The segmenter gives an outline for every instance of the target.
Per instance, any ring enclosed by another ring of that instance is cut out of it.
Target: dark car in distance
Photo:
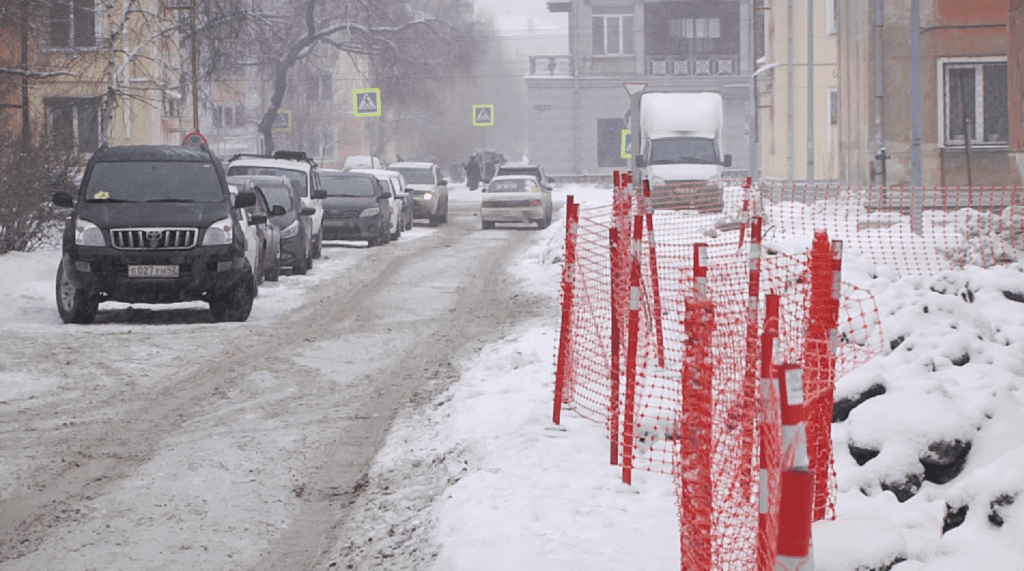
[[[237,211],[257,203],[254,194],[242,191],[232,198],[221,163],[205,146],[199,148],[165,145],[108,147],[104,144],[90,158],[76,196],[64,191],[53,194],[54,205],[73,208],[64,229],[61,261],[56,276],[57,309],[64,323],[89,323],[95,318],[101,301],[160,304],[199,300],[208,302],[214,321],[245,321],[249,317],[256,292],[255,272],[246,256],[246,244]]]
[[[322,169],[320,173],[322,187],[327,193],[323,203],[324,212],[323,235],[325,240],[366,240],[370,248],[390,242],[391,210],[389,200],[392,196],[390,187],[383,186],[375,175],[370,174],[326,169]]]
[[[303,206],[301,190],[285,176],[251,175],[249,176],[231,176],[227,178],[230,183],[242,185],[251,185],[259,188],[271,210],[269,221],[280,229],[280,250],[279,265],[291,269],[292,274],[305,275],[312,267],[315,247],[312,236],[314,208],[309,206]],[[323,191],[312,191],[315,200]]]

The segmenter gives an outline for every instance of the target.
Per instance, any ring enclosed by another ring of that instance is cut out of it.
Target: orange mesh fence
[[[647,199],[632,194],[628,175],[617,177],[612,204],[580,209],[567,234],[566,252],[573,251],[573,264],[563,284],[563,336],[560,344],[556,402],[608,427],[611,463],[621,463],[626,483],[634,469],[670,473],[677,485],[683,569],[770,569],[778,527],[781,456],[777,388],[773,386],[772,357],[775,363],[793,363],[803,371],[809,467],[815,478],[813,519],[834,517],[835,480],[830,434],[835,381],[884,349],[881,322],[871,293],[841,280],[842,257],[861,267],[887,268],[890,273],[928,275],[967,265],[991,265],[1018,260],[1024,248],[1024,210],[1021,189],[943,190],[862,189],[770,183],[727,184],[718,203],[709,188],[655,187]],[[776,306],[770,321],[767,299]]]

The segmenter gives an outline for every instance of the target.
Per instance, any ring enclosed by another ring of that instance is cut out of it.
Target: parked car
[[[554,179],[546,174],[541,166],[535,164],[521,163],[507,163],[499,166],[497,170],[496,176],[515,175],[522,175],[531,176],[535,178],[542,188],[548,191],[552,191],[552,186]]]
[[[197,148],[166,145],[108,147],[104,144],[90,158],[76,196],[60,190],[52,196],[55,206],[73,208],[63,232],[62,257],[56,276],[57,309],[64,323],[88,323],[94,320],[100,303],[109,301],[158,304],[200,300],[208,302],[215,321],[245,321],[249,317],[256,292],[254,270],[246,255],[246,242],[237,209],[255,205],[255,194],[241,190],[233,199],[220,161],[204,146]]]
[[[391,235],[390,231],[391,211],[389,201],[391,197],[390,187],[382,185],[376,176],[371,174],[325,169],[321,174],[321,179],[327,194],[324,204],[324,240],[366,240],[371,247],[389,243]]]
[[[448,195],[447,182],[444,178],[441,169],[436,163],[424,162],[397,162],[389,165],[388,170],[396,171],[404,176],[407,191],[414,197],[414,219],[428,219],[430,226],[436,226],[442,223],[446,223],[448,218]]]
[[[347,172],[359,172],[374,175],[381,184],[389,187],[392,195],[389,201],[391,211],[390,236],[392,240],[398,240],[403,230],[411,229],[412,211],[412,198],[404,190],[404,179],[400,173],[396,171],[377,169],[352,169]]]
[[[322,235],[321,230],[323,211],[321,199],[314,198],[315,191],[321,188],[318,165],[305,152],[297,151],[277,150],[271,156],[257,155],[240,153],[232,156],[228,163],[227,172],[228,176],[250,176],[255,175],[284,176],[297,183],[304,206],[315,208],[312,218],[313,250],[313,258],[320,258],[322,249]]]
[[[235,192],[242,190],[253,192],[257,200],[256,204],[243,210],[244,216],[247,223],[255,228],[259,242],[258,283],[266,281],[278,281],[281,272],[280,245],[281,229],[276,226],[270,218],[275,214],[279,215],[284,213],[284,209],[280,207],[275,210],[269,204],[261,188],[250,179],[239,181],[237,177],[228,177],[229,186]],[[289,184],[287,180],[282,177],[283,182]]]
[[[259,188],[265,198],[270,209],[270,221],[280,232],[279,267],[288,267],[293,275],[305,275],[313,264],[313,236],[312,232],[314,208],[303,205],[300,190],[296,183],[284,176],[254,175],[228,177],[229,182],[241,185],[249,185]],[[320,189],[315,194],[319,196],[325,196],[324,190]]]
[[[552,206],[551,193],[540,186],[533,176],[495,176],[484,190],[485,194],[481,200],[481,221],[483,230],[493,228],[496,223],[536,223],[539,228],[545,228],[550,225],[552,217]]]
[[[267,223],[266,216],[256,215],[255,218],[251,218],[246,208],[236,208],[236,212],[245,242],[245,251],[246,258],[253,269],[254,288],[255,296],[259,295],[259,286],[263,281],[263,254],[265,247],[263,232],[260,227]],[[240,188],[229,183],[229,190],[231,193],[233,202]]]

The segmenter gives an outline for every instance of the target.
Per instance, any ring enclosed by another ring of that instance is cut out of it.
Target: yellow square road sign
[[[380,90],[379,88],[369,88],[367,89],[357,89],[353,90],[353,109],[355,117],[381,116],[382,112]]]
[[[473,105],[473,126],[494,126],[494,105],[490,104],[482,104],[478,105]]]
[[[628,159],[631,157],[632,143],[632,139],[631,130],[627,129],[621,129],[620,153],[620,157],[624,159]]]

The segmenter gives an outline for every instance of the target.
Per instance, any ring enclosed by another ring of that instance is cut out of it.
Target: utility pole
[[[29,37],[29,0],[21,0],[20,44],[20,61],[23,72],[21,80],[21,94],[22,102],[21,106],[22,116],[21,142],[23,153],[27,153],[32,141],[30,119],[29,96],[29,66],[28,59]]]

